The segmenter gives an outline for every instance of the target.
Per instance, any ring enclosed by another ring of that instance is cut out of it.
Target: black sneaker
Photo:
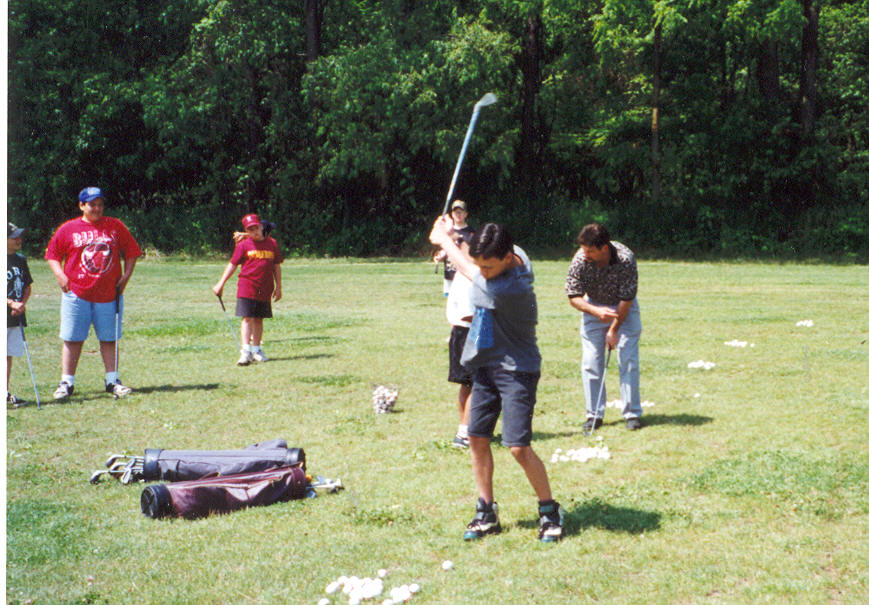
[[[14,395],[8,392],[7,393],[7,405],[14,409],[14,408],[18,408],[26,404],[26,401],[22,400],[18,398]]]
[[[603,421],[602,418],[588,418],[582,427],[585,432],[589,432],[602,426]]]
[[[631,431],[641,429],[643,425],[639,417],[634,417],[626,420],[626,429]]]
[[[468,525],[463,535],[463,539],[467,541],[478,539],[489,534],[501,532],[501,526],[497,516],[498,506],[496,502],[488,504],[481,497],[477,502],[476,514],[472,520]]]
[[[62,380],[54,393],[52,397],[56,400],[66,400],[73,394],[74,390],[74,386]]]
[[[563,524],[563,508],[554,500],[538,507],[539,519],[539,532],[538,537],[541,542],[556,542],[560,540],[562,536]]]

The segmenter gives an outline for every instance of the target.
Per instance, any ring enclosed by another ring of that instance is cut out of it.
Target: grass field
[[[449,447],[457,424],[454,388],[445,381],[448,337],[440,279],[426,262],[291,260],[284,265],[284,297],[266,325],[265,349],[273,361],[241,369],[220,307],[209,290],[225,264],[145,260],[138,265],[128,291],[120,375],[137,392],[117,402],[104,392],[97,344],[92,334],[85,346],[72,402],[60,405],[50,400],[59,377],[58,288],[43,262],[32,259],[35,281],[27,332],[43,406],[7,410],[6,593],[7,603],[312,603],[325,597],[324,588],[341,575],[369,577],[386,568],[385,589],[414,582],[422,587],[412,603],[869,603],[869,430],[869,266],[647,262],[640,265],[642,399],[649,401],[643,431],[628,432],[612,408],[592,441],[582,435],[583,409],[579,368],[579,319],[562,294],[567,262],[535,262],[540,318],[537,336],[544,361],[535,420],[535,448],[547,466],[554,492],[566,509],[566,538],[557,546],[536,541],[536,502],[522,472],[505,447],[494,445],[496,492],[505,533],[469,545],[460,539],[476,503],[468,453]],[[148,519],[138,511],[142,484],[87,483],[111,452],[142,453],[145,448],[234,449],[277,436],[306,449],[311,472],[344,480],[346,492],[194,521]],[[401,390],[394,414],[374,415],[370,401],[373,384],[394,384]],[[612,459],[551,463],[554,450],[607,445]],[[13,392],[33,400],[25,358],[13,367]],[[618,390],[614,359],[608,381],[612,398]],[[709,371],[687,367],[700,359],[717,364]],[[734,339],[749,343],[745,348],[724,345]],[[456,563],[450,572],[440,569],[444,559]],[[347,603],[339,593],[330,602]]]

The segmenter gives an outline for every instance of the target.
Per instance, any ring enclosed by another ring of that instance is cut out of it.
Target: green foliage
[[[500,218],[532,222],[514,225],[529,247],[552,247],[570,216],[584,216],[590,203],[624,232],[638,237],[635,248],[660,249],[679,241],[688,254],[730,254],[736,247],[760,254],[813,254],[812,240],[840,236],[849,256],[869,259],[869,113],[869,4],[864,0],[820,4],[818,106],[813,137],[804,137],[800,121],[804,16],[798,0],[743,0],[727,3],[686,0],[545,0],[426,2],[348,0],[322,2],[321,57],[306,63],[304,6],[222,0],[174,0],[168,3],[66,0],[32,3],[18,0],[9,6],[9,216],[29,228],[33,246],[40,248],[60,221],[76,216],[75,195],[84,185],[99,184],[108,193],[110,210],[129,220],[137,236],[154,249],[198,254],[228,249],[227,235],[244,213],[255,210],[277,223],[283,244],[290,254],[411,254],[427,249],[425,230],[442,205],[475,101],[491,90],[500,101],[482,112],[457,183],[456,195],[472,202],[472,219]],[[656,66],[652,34],[660,25],[659,165],[651,157],[651,98]],[[529,22],[539,24],[538,82],[525,82]],[[523,161],[533,134],[534,175],[523,174]],[[660,195],[652,202],[653,167],[660,166]],[[541,204],[552,210],[542,225],[533,218]],[[167,214],[184,229],[164,229]]]

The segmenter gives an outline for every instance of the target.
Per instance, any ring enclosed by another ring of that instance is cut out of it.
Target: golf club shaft
[[[601,401],[605,390],[605,382],[607,370],[612,350],[613,349],[608,348],[605,363],[602,374],[599,388],[599,392],[596,404],[593,413],[591,425],[591,430],[588,432],[590,437],[593,433],[595,428],[597,417],[597,412],[601,405]]]
[[[232,324],[225,306],[221,295],[217,295],[218,299],[220,303],[222,309],[224,313],[228,328],[238,345],[240,350],[242,346],[238,337],[234,331]]]
[[[119,306],[120,308],[120,293],[119,289],[116,289],[115,308],[115,348],[114,371],[119,374],[119,335],[120,327],[119,323],[120,313]]]
[[[23,341],[29,369],[32,380],[35,396],[36,402],[39,410],[41,407],[38,391],[36,384],[31,358],[29,351],[29,347],[26,338],[23,324],[20,324],[19,327],[21,331],[21,334]]]
[[[447,214],[449,210],[449,205],[466,151],[479,114],[479,108],[475,108],[461,149],[457,164],[454,171],[442,214]]]

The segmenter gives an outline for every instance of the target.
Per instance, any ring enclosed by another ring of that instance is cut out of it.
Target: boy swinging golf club
[[[429,240],[443,249],[456,268],[473,282],[472,301],[476,309],[460,362],[474,371],[470,421],[468,429],[473,472],[479,498],[474,516],[463,535],[464,540],[473,540],[501,530],[493,489],[494,465],[490,442],[497,419],[502,414],[502,441],[523,469],[538,498],[539,529],[538,538],[544,542],[556,542],[562,537],[563,515],[561,506],[553,499],[545,466],[531,447],[532,419],[541,360],[536,341],[537,307],[530,261],[524,251],[514,246],[510,236],[501,225],[487,223],[472,237],[468,256],[457,246],[451,236],[452,223],[448,217],[442,216],[434,223]]]

